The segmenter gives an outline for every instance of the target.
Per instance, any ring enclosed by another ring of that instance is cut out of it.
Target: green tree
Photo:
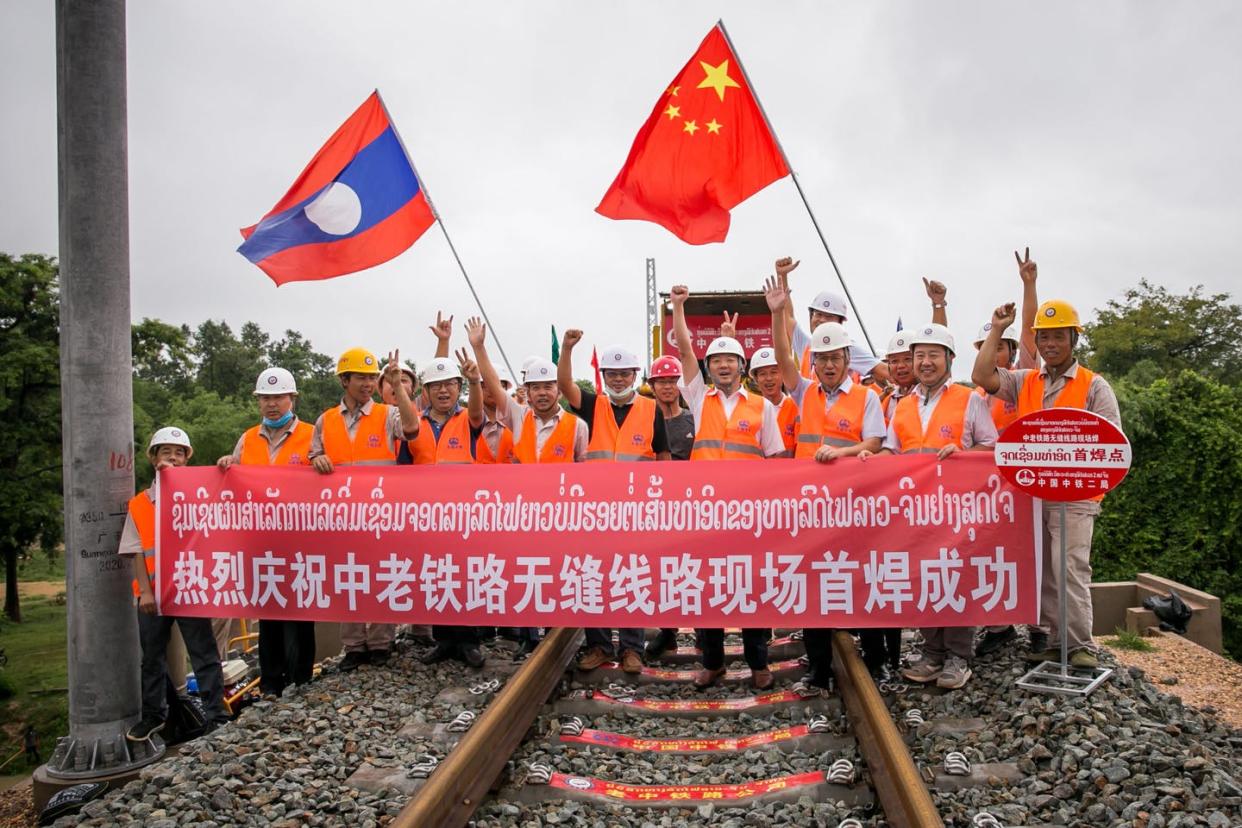
[[[54,258],[29,253],[17,259],[0,252],[0,354],[0,418],[5,423],[0,432],[0,548],[6,567],[5,614],[14,621],[21,621],[17,579],[17,558],[36,542],[50,550],[62,536],[60,393],[59,385],[58,266]]]
[[[308,340],[297,331],[286,330],[284,337],[270,344],[267,350],[267,358],[270,365],[284,368],[292,373],[298,385],[299,393],[297,411],[300,418],[312,423],[321,412],[340,401],[341,387],[334,373],[335,363],[332,357],[315,351]]]
[[[195,369],[190,339],[192,334],[186,324],[179,327],[145,317],[141,322],[131,326],[131,340],[133,356],[133,369],[135,378],[158,384],[171,392],[186,393],[192,385]]]
[[[221,398],[216,392],[199,388],[190,396],[174,397],[162,419],[152,423],[144,434],[148,437],[153,429],[167,425],[177,425],[188,434],[194,449],[191,465],[212,465],[222,455],[231,452],[242,433],[257,422],[259,415],[253,399],[237,397]],[[135,474],[139,488],[149,487],[154,475],[149,463],[135,463]],[[144,455],[146,443],[139,441],[137,454]]]
[[[1084,326],[1083,361],[1092,368],[1116,379],[1128,378],[1140,384],[1148,384],[1157,377],[1174,377],[1184,370],[1197,371],[1221,382],[1236,383],[1242,366],[1242,306],[1230,303],[1228,294],[1204,295],[1201,285],[1180,296],[1141,279],[1138,287],[1128,290],[1121,301],[1114,300],[1098,311],[1096,320]]]
[[[267,336],[253,322],[243,325],[241,338],[236,337],[227,323],[208,320],[199,325],[193,338],[193,351],[198,363],[197,384],[202,389],[214,392],[222,398],[246,395],[252,391],[255,378],[266,366],[265,355]]]

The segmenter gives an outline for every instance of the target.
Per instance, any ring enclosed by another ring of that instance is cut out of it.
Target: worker
[[[130,741],[145,741],[163,729],[167,716],[167,670],[165,655],[173,624],[178,627],[193,666],[199,694],[204,703],[209,730],[229,720],[223,704],[223,674],[210,619],[159,615],[156,599],[155,535],[156,531],[156,506],[154,486],[134,495],[129,504],[117,554],[131,558],[134,575],[132,586],[138,610],[138,629],[141,648],[141,719],[126,732]],[[146,456],[158,474],[161,469],[186,466],[194,453],[188,434],[178,427],[164,427],[153,433]]]
[[[336,371],[343,393],[341,402],[321,414],[316,421],[312,434],[310,454],[312,466],[322,474],[330,474],[337,465],[395,465],[397,447],[402,441],[417,438],[420,420],[411,400],[409,388],[402,379],[403,369],[396,351],[389,354],[382,378],[393,390],[393,405],[373,401],[381,371],[375,354],[357,346],[346,351],[337,360]],[[350,672],[367,663],[381,666],[388,663],[395,633],[395,625],[360,622],[347,622],[341,624],[341,636],[345,654],[337,669],[343,672]]]
[[[832,463],[879,448],[884,434],[884,422],[879,396],[851,377],[852,343],[843,325],[834,321],[819,323],[808,343],[815,380],[803,377],[791,351],[786,327],[782,322],[786,315],[789,299],[788,286],[780,277],[770,277],[764,285],[765,298],[772,315],[774,349],[782,381],[799,410],[794,458],[813,459],[820,463]],[[832,628],[804,628],[803,639],[809,665],[804,684],[821,691],[832,690]]]
[[[254,390],[262,422],[241,434],[232,452],[219,458],[216,464],[224,471],[234,464],[254,465],[308,466],[313,425],[299,420],[294,410],[298,394],[295,380],[290,372],[280,367],[273,367],[260,372]],[[260,692],[267,697],[279,697],[287,685],[306,685],[312,680],[315,650],[315,621],[259,619],[259,636]]]
[[[445,357],[434,357],[426,363],[420,378],[430,404],[422,412],[418,436],[407,443],[414,465],[453,464],[473,464],[483,425],[483,408],[480,377],[476,366],[463,349],[457,353],[455,362]],[[421,658],[423,664],[434,664],[452,658],[462,661],[472,668],[480,668],[486,663],[480,648],[480,633],[478,628],[464,625],[433,625],[432,630],[435,647]],[[463,378],[468,386],[468,402],[465,410],[460,406]]]
[[[879,453],[935,453],[942,462],[959,450],[990,451],[995,447],[996,431],[984,399],[964,386],[952,383],[952,363],[955,356],[954,338],[946,327],[935,322],[913,330],[911,337],[912,357],[918,383],[913,393],[901,399],[889,424],[884,443]],[[941,688],[956,689],[964,686],[971,676],[970,662],[973,656],[974,627],[957,626],[921,629],[924,641],[921,657],[901,672],[906,679],[923,684],[934,682]]]
[[[752,356],[749,368],[749,376],[762,395],[777,408],[778,424],[785,449],[784,456],[793,458],[796,444],[799,410],[798,405],[791,396],[785,393],[780,369],[774,347],[764,347],[757,350]]]
[[[881,395],[881,399],[886,425],[890,420],[898,400],[912,391],[917,382],[912,367],[912,359],[909,343],[910,331],[898,330],[890,340],[883,360],[888,369],[889,378]],[[932,306],[931,322],[947,326],[947,288],[943,283],[923,277],[924,287]]]
[[[809,328],[805,330],[798,325],[792,311],[792,305],[787,305],[782,317],[783,324],[790,337],[793,353],[799,357],[799,374],[809,379],[814,377],[810,347],[811,335],[808,331],[813,331],[820,325],[830,322],[845,325],[848,314],[845,298],[831,290],[823,290],[807,305]],[[880,380],[888,380],[886,367],[867,349],[858,345],[850,344],[850,369],[855,372],[854,381],[858,381],[865,375],[872,373]],[[799,266],[800,261],[794,261],[790,256],[776,260],[776,278],[789,291],[788,275]]]
[[[486,350],[486,325],[476,316],[467,321],[467,333],[481,376],[484,390],[496,401],[496,418],[512,433],[514,462],[526,464],[584,462],[589,440],[589,428],[584,420],[565,410],[559,405],[558,370],[554,363],[540,357],[529,357],[523,364],[521,389],[530,406],[506,395],[500,381],[500,377]],[[538,641],[538,627],[519,628],[519,645],[514,655],[514,660],[522,660],[533,650]]]
[[[709,390],[700,371],[685,313],[685,304],[690,295],[687,286],[677,285],[671,290],[675,339],[682,367],[682,377],[679,386],[695,421],[695,437],[690,461],[755,460],[781,456],[785,451],[777,420],[777,409],[762,396],[749,394],[744,386],[745,352],[737,339],[717,336],[706,348],[705,365],[714,387]],[[701,691],[718,683],[725,675],[723,628],[699,629],[703,668],[694,678],[694,686]],[[760,628],[742,628],[744,658],[752,672],[752,685],[759,690],[769,690],[775,682],[768,665],[767,645],[771,630]]]
[[[972,374],[973,381],[998,399],[1017,404],[1019,417],[1035,411],[1058,407],[1083,409],[1099,414],[1121,429],[1121,421],[1116,396],[1106,379],[1079,364],[1074,355],[1082,329],[1076,309],[1065,300],[1053,299],[1039,305],[1033,326],[1036,349],[1043,362],[1043,368],[1010,370],[996,365],[996,352],[1003,332],[1015,321],[1016,309],[1012,303],[1001,306],[993,313],[991,330],[979,349]],[[1058,660],[1059,648],[1049,646],[1050,641],[1059,641],[1058,616],[1060,609],[1061,544],[1063,536],[1066,550],[1066,631],[1072,666],[1090,670],[1099,666],[1092,639],[1093,614],[1090,590],[1090,551],[1095,516],[1099,513],[1103,494],[1066,504],[1064,526],[1059,505],[1043,501],[1043,578],[1040,603],[1040,626],[1031,634],[1031,651],[1026,658],[1032,661]]]
[[[621,344],[604,348],[600,362],[604,394],[582,391],[574,381],[572,367],[573,351],[584,335],[581,329],[565,330],[558,360],[558,388],[573,414],[588,424],[589,440],[585,457],[587,462],[632,462],[670,459],[663,416],[654,401],[636,394],[640,365],[637,355]],[[588,628],[586,632],[586,650],[577,663],[579,670],[590,671],[618,658],[618,652],[613,643],[612,629]],[[618,630],[619,659],[623,673],[641,674],[645,637],[644,628],[623,628]]]

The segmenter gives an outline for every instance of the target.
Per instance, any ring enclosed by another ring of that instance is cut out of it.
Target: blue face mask
[[[294,415],[293,411],[291,409],[278,419],[272,420],[274,419],[263,418],[262,421],[263,425],[270,428],[279,428],[285,426],[293,419]]]

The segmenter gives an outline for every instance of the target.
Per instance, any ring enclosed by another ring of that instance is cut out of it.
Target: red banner
[[[736,337],[741,344],[748,359],[757,349],[772,346],[771,315],[765,314],[739,315],[736,322]],[[696,353],[702,357],[711,341],[720,335],[721,315],[687,315],[686,319]],[[680,356],[680,352],[676,344],[671,313],[664,316],[662,355]]]
[[[166,469],[159,476],[157,568],[160,610],[168,615],[512,626],[665,627],[898,627],[1031,623],[1038,617],[1039,579],[1034,501],[1002,480],[990,454],[960,453],[939,464],[933,455],[889,456],[824,465],[812,461],[472,466],[342,466],[326,477],[306,468],[236,466]]]

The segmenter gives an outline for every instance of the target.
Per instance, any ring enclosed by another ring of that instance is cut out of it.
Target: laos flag
[[[366,269],[390,260],[412,245],[437,220],[377,90],[359,107],[318,152],[282,199],[255,225],[241,229],[245,241],[237,250],[277,283],[325,279]]]

